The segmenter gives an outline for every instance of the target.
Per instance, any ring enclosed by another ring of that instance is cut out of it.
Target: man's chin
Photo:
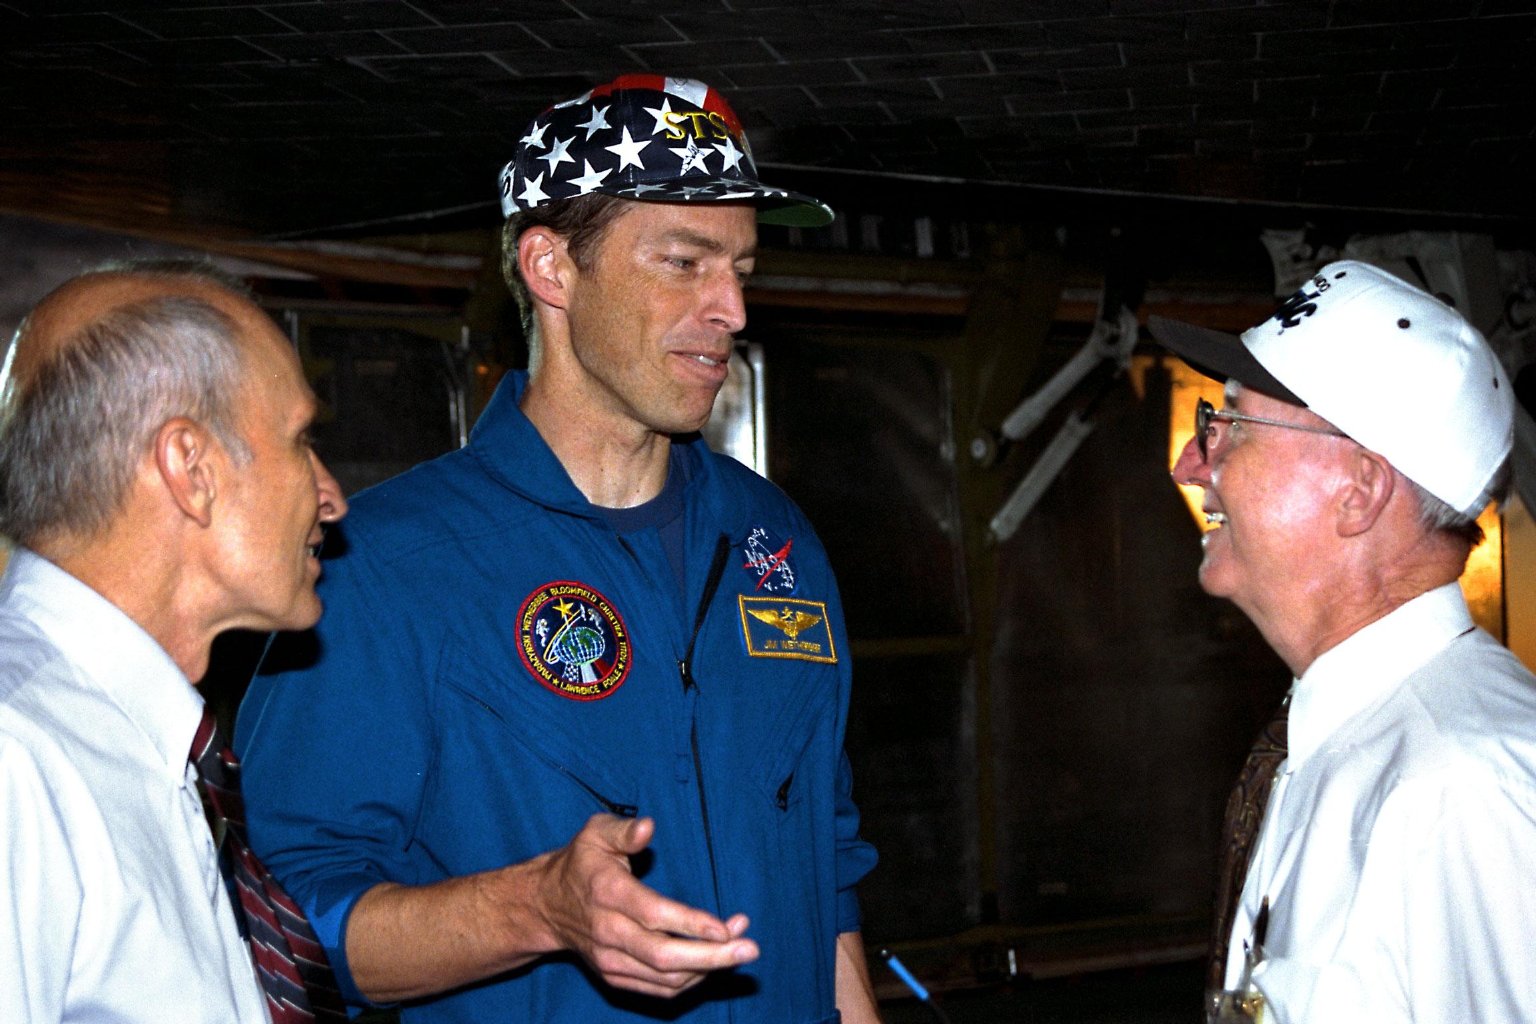
[[[1208,554],[1199,567],[1198,580],[1203,590],[1209,595],[1220,598],[1230,598],[1233,591],[1231,582],[1223,572],[1220,560],[1213,560]]]
[[[301,631],[309,629],[317,624],[322,614],[323,606],[318,596],[312,592],[302,598],[284,615],[277,617],[269,629],[280,631]]]

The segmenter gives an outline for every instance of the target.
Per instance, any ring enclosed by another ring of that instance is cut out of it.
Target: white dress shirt
[[[0,934],[0,1021],[39,1024],[79,1021],[152,1022],[159,1024],[255,1024],[269,1020],[250,956],[236,924],[187,755],[202,712],[202,699],[162,648],[124,614],[80,581],[27,550],[16,550],[0,583]]]
[[[1271,795],[1229,943],[1226,984],[1236,988],[1261,901],[1270,901],[1264,960],[1252,975],[1266,1002],[1266,1020],[1283,1024],[1386,1022],[1516,1022],[1536,1016],[1536,678],[1486,633],[1475,629],[1456,583],[1417,597],[1324,653],[1294,685],[1289,722],[1289,754]]]

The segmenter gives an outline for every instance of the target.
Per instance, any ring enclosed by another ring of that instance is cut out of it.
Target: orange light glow
[[[1224,390],[1222,384],[1197,372],[1178,359],[1171,358],[1164,364],[1171,377],[1168,463],[1170,471],[1193,433],[1195,411],[1198,399],[1203,398],[1219,409],[1224,403]],[[1179,489],[1196,523],[1203,533],[1210,529],[1201,510],[1203,491],[1198,486],[1181,485]]]

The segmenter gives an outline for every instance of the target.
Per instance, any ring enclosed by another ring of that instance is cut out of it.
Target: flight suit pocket
[[[800,763],[825,714],[829,717],[833,710],[817,672],[803,674],[789,699],[780,710],[768,732],[758,776],[759,788],[776,809],[787,812],[804,798],[805,786],[796,777]],[[829,673],[824,685],[829,688],[836,685]]]
[[[481,719],[485,724],[473,731],[495,730],[489,744],[502,760],[537,765],[531,777],[516,780],[530,794],[541,793],[553,800],[549,785],[557,785],[591,810],[633,818],[640,812],[634,785],[589,756],[592,740],[559,717],[573,712],[557,703],[561,698],[549,696],[524,679],[506,679],[460,653],[444,659],[443,691],[460,705],[460,710],[446,712]],[[505,765],[497,771],[504,775],[513,769]],[[506,749],[509,744],[520,756]]]

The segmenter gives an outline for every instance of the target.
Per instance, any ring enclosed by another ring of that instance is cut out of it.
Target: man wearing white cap
[[[524,310],[530,370],[505,376],[464,447],[361,494],[345,551],[329,562],[326,598],[338,625],[317,632],[318,658],[288,659],[295,671],[253,683],[238,721],[253,842],[313,920],[345,993],[356,1003],[402,1001],[405,1022],[537,1021],[546,1024],[661,1021],[699,1024],[862,1024],[877,1012],[864,964],[856,886],[876,859],[860,835],[843,741],[851,682],[848,646],[831,566],[809,522],[782,491],[700,440],[746,314],[742,285],[755,267],[757,222],[821,226],[833,216],[819,201],[761,183],[739,121],[719,93],[697,81],[630,74],[547,110],[527,124],[501,177],[506,275]]]
[[[1347,260],[1327,265],[1268,320],[1237,338],[1155,317],[1148,324],[1157,339],[1203,372],[1227,381],[1224,410],[1200,403],[1196,431],[1174,467],[1175,480],[1203,487],[1206,518],[1217,527],[1206,535],[1199,580],[1209,593],[1230,598],[1251,618],[1296,675],[1290,698],[1288,755],[1276,776],[1228,942],[1225,987],[1269,1022],[1490,1021],[1527,1020],[1536,1000],[1536,884],[1536,680],[1504,647],[1474,626],[1456,582],[1481,534],[1475,517],[1508,489],[1514,395],[1508,378],[1482,336],[1449,306],[1377,268]]]

